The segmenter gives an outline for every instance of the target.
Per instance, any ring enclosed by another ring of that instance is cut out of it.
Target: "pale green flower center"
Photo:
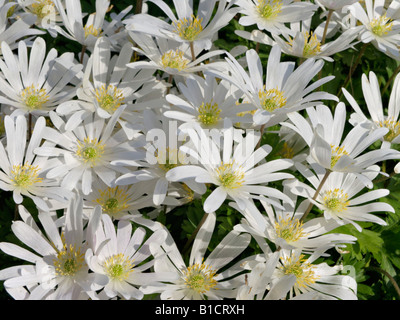
[[[22,100],[28,108],[30,110],[37,110],[42,109],[42,106],[49,100],[49,96],[47,94],[46,89],[42,88],[43,89],[38,89],[33,85],[24,89],[21,93],[21,98]]]
[[[193,16],[189,19],[186,18],[173,22],[173,26],[175,27],[175,32],[183,39],[189,41],[194,41],[197,37],[199,33],[203,30],[202,23],[201,25],[202,20],[192,15]]]
[[[216,286],[218,282],[214,279],[216,272],[212,270],[210,266],[206,265],[203,263],[201,264],[197,263],[185,269],[183,278],[187,287],[199,293],[205,293]]]
[[[100,107],[108,112],[112,114],[113,113],[119,108],[124,101],[124,97],[121,90],[112,85],[108,85],[107,88],[103,85],[98,89],[96,89],[95,93],[96,99],[99,104]]]
[[[32,13],[36,15],[37,17],[41,19],[48,15],[49,13],[54,12],[55,5],[54,4],[52,0],[37,0],[29,6]]]
[[[331,145],[331,169],[332,169],[343,155],[349,155],[347,151],[344,148],[344,147],[335,146]]]
[[[303,223],[301,222],[297,219],[288,218],[286,219],[282,219],[275,223],[275,229],[278,237],[283,239],[289,242],[295,242],[304,237],[307,235],[304,231],[303,228]]]
[[[323,201],[325,206],[330,210],[336,212],[341,212],[347,210],[347,206],[349,205],[348,196],[349,195],[342,190],[337,188],[332,190],[328,190],[323,193]]]
[[[280,12],[281,12],[282,8],[282,1],[278,0],[258,0],[257,10],[261,17],[265,19],[269,19],[277,17]]]
[[[79,141],[78,142],[78,148],[76,153],[78,157],[79,158],[84,162],[88,164],[92,167],[96,165],[98,161],[101,157],[104,152],[104,145],[94,139],[85,138],[83,142]]]
[[[128,207],[129,195],[124,188],[116,187],[113,188],[109,187],[104,190],[99,190],[100,197],[94,201],[102,207],[102,212],[107,214],[113,217],[117,217],[120,212],[126,210]]]
[[[267,90],[263,89],[265,90],[259,90],[259,95],[258,93],[260,103],[262,108],[267,111],[272,112],[277,109],[283,108],[286,104],[287,99],[284,96],[283,92],[277,89],[271,89]]]
[[[55,268],[57,274],[63,276],[74,276],[85,264],[84,254],[85,253],[81,252],[81,248],[74,245],[69,245],[64,244],[63,250],[57,252],[57,258],[53,260]]]
[[[42,178],[38,178],[39,173],[40,169],[39,170],[38,166],[33,166],[29,164],[25,164],[23,165],[14,165],[10,173],[12,182],[14,186],[26,189],[27,188],[37,183],[42,181]]]
[[[102,28],[96,28],[92,25],[87,25],[84,27],[85,37],[86,38],[90,35],[91,35],[97,38],[98,37],[100,36],[102,32]]]
[[[381,127],[389,129],[389,132],[384,136],[384,140],[390,142],[396,138],[400,133],[400,124],[399,122],[392,119],[389,119],[376,123]]]
[[[218,180],[223,187],[230,189],[234,189],[238,188],[243,185],[245,175],[241,168],[241,167],[236,168],[234,167],[234,163],[222,163],[216,170]]]
[[[292,274],[296,276],[296,281],[295,286],[299,288],[304,288],[308,285],[314,284],[319,277],[315,274],[314,267],[304,259],[304,254],[297,257],[293,254],[289,257],[281,259],[282,264],[280,267],[281,271],[286,275]]]
[[[203,103],[199,106],[198,110],[199,116],[198,114],[198,119],[202,124],[207,125],[212,125],[216,124],[220,119],[221,121],[220,112],[221,114],[221,109],[219,108],[217,103],[212,104],[212,103]]]
[[[374,19],[370,22],[370,26],[371,30],[375,35],[380,36],[387,35],[390,30],[391,32],[393,25],[393,23],[390,18],[387,18],[385,13],[385,15],[378,17]]]
[[[104,264],[103,265],[105,271],[108,276],[113,280],[123,281],[127,279],[133,270],[134,265],[132,260],[128,259],[124,254],[120,253],[112,256],[105,260]]]
[[[161,58],[161,62],[164,68],[168,68],[167,67],[181,71],[186,68],[188,63],[190,62],[188,58],[183,57],[184,53],[178,49],[176,51],[170,50],[163,54]]]

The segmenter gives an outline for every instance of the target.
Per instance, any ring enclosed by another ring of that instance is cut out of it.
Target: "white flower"
[[[50,26],[55,24],[55,23],[59,22],[60,18],[58,13],[52,0],[18,0],[19,6],[26,12],[34,15],[36,18],[35,24],[40,28],[46,29]]]
[[[49,200],[54,200],[66,203],[71,196],[70,192],[60,187],[58,179],[46,178],[47,172],[61,163],[55,159],[50,160],[45,157],[36,156],[34,153],[35,148],[41,144],[43,138],[42,134],[45,129],[45,120],[42,116],[37,120],[30,139],[27,145],[27,121],[25,117],[21,115],[13,119],[7,115],[4,120],[7,146],[0,142],[0,188],[4,190],[13,192],[13,198],[15,203],[20,204],[23,200],[23,196],[31,198],[39,209],[44,210],[49,210]],[[44,146],[50,147],[52,145],[44,144]]]
[[[49,111],[55,109],[57,105],[75,96],[75,88],[67,84],[77,82],[82,66],[73,62],[73,53],[66,53],[59,57],[56,49],[52,48],[46,56],[46,42],[41,38],[36,38],[33,44],[28,58],[27,46],[24,41],[20,41],[18,45],[18,56],[15,57],[9,46],[4,41],[1,45],[3,58],[0,62],[0,68],[4,76],[0,78],[0,92],[4,95],[0,97],[0,102],[5,105],[11,107],[11,110],[16,110],[16,114],[22,114],[29,113],[41,115],[47,115]]]
[[[152,192],[153,190],[147,187],[146,183],[143,182],[126,186],[116,186],[112,187],[108,186],[101,180],[97,178],[96,186],[91,193],[83,197],[85,209],[84,212],[91,213],[96,206],[100,205],[102,208],[102,213],[107,214],[114,219],[122,219],[129,217],[133,214],[139,214],[138,210],[148,207],[152,207],[154,205],[153,201]]]
[[[154,232],[145,240],[146,232],[144,228],[138,226],[132,234],[132,223],[128,220],[119,220],[116,230],[111,218],[107,215],[102,215],[102,225],[96,230],[94,246],[87,251],[85,258],[90,268],[97,276],[108,279],[104,288],[105,295],[110,299],[116,297],[139,300],[143,298],[143,293],[137,288],[141,285],[146,285],[163,279],[163,275],[156,272],[145,272],[154,265],[154,260],[148,259],[151,255],[150,250],[152,246],[160,245],[164,242],[166,235],[165,231],[161,229]]]
[[[291,123],[286,122],[281,124],[294,130],[301,135],[310,148],[310,156],[313,160],[326,169],[333,171],[346,172],[354,172],[368,187],[372,187],[372,181],[365,175],[366,168],[380,161],[391,159],[399,159],[399,152],[391,149],[367,150],[371,145],[388,133],[388,128],[379,128],[372,131],[367,127],[360,124],[351,129],[343,139],[343,137],[346,120],[346,106],[341,102],[336,106],[333,116],[329,107],[322,105],[312,108],[307,108],[307,113],[309,117],[309,121],[296,112],[289,115]]]
[[[387,115],[384,115],[384,109],[378,79],[374,72],[369,72],[369,79],[364,73],[362,76],[362,89],[365,102],[370,118],[364,114],[359,105],[347,90],[342,88],[344,95],[355,111],[350,118],[350,123],[357,125],[362,123],[368,124],[371,128],[371,130],[382,127],[389,129],[388,133],[381,138],[383,142],[382,148],[390,148],[391,144],[396,144],[400,143],[400,125],[399,121],[400,105],[400,76],[396,77],[390,97],[387,110]]]
[[[364,43],[371,43],[380,51],[395,59],[400,59],[399,49],[398,48],[400,44],[400,36],[399,32],[400,26],[400,20],[391,17],[396,14],[398,7],[398,0],[391,1],[391,2],[386,10],[384,7],[385,0],[365,0],[366,11],[359,2],[357,2],[347,8],[350,12],[362,25],[358,27],[360,31],[359,39]]]
[[[46,128],[44,135],[45,139],[53,142],[58,145],[54,147],[40,147],[36,148],[35,153],[52,157],[57,157],[65,162],[47,172],[47,177],[59,177],[62,181],[60,185],[70,190],[77,188],[87,195],[92,191],[94,181],[96,176],[100,178],[106,185],[110,186],[117,176],[117,172],[122,173],[128,172],[121,167],[113,165],[113,161],[127,159],[131,159],[136,154],[131,152],[134,148],[134,143],[129,141],[123,129],[115,130],[115,125],[120,115],[124,110],[124,106],[121,106],[108,121],[93,114],[93,116],[85,118],[84,122],[72,131],[65,131],[65,122],[53,112],[49,114],[53,123],[57,129],[51,128]],[[139,152],[136,157],[140,158],[142,157]],[[81,187],[77,183],[81,182]]]
[[[30,298],[37,300],[41,299],[68,300],[78,299],[83,295],[88,299],[91,291],[95,291],[100,287],[105,285],[104,279],[93,273],[89,274],[87,265],[85,261],[85,252],[93,244],[93,237],[101,215],[101,211],[98,207],[93,213],[85,231],[82,218],[82,200],[80,198],[71,200],[62,220],[54,220],[50,212],[41,212],[38,216],[45,233],[40,230],[30,215],[25,217],[25,221],[15,221],[12,226],[12,230],[16,237],[24,244],[25,248],[6,242],[0,243],[0,249],[7,254],[26,261],[33,264],[34,270],[20,273],[8,278],[4,283],[6,288],[12,288],[24,286],[34,289],[30,292]],[[2,272],[9,276],[10,274],[3,270]],[[4,278],[4,274],[0,278]]]
[[[116,179],[115,184],[120,186],[141,183],[145,183],[146,188],[152,190],[154,205],[158,206],[162,204],[169,205],[178,205],[179,202],[167,196],[171,186],[171,183],[167,177],[167,173],[174,168],[187,164],[187,160],[184,155],[178,150],[183,141],[177,141],[173,144],[167,144],[173,139],[178,138],[178,131],[175,132],[169,121],[163,116],[159,117],[153,112],[149,110],[143,111],[145,122],[144,133],[149,140],[151,137],[158,137],[159,140],[152,142],[148,141],[142,150],[146,150],[146,155],[142,158],[138,168],[122,175]],[[204,184],[195,183],[193,179],[185,179],[185,183],[198,193],[204,194],[206,190]],[[122,159],[115,162],[118,166],[130,166],[134,165],[129,159],[123,160]],[[161,132],[162,136],[158,136]]]
[[[293,56],[307,59],[308,58],[322,59],[333,62],[332,54],[344,51],[351,47],[356,43],[352,42],[357,38],[358,32],[353,29],[349,29],[340,34],[336,39],[322,43],[322,40],[324,32],[325,22],[318,26],[312,32],[311,27],[311,19],[308,19],[299,23],[292,23],[290,26],[292,31],[291,35],[283,35],[284,39],[278,36],[273,35],[274,40],[281,48],[284,53]]]
[[[209,213],[217,210],[227,197],[237,202],[240,208],[244,208],[252,199],[263,195],[291,202],[289,198],[277,189],[265,186],[271,182],[293,177],[289,173],[279,172],[292,166],[292,160],[280,159],[271,161],[258,165],[270,152],[272,148],[268,145],[264,145],[254,151],[256,145],[260,138],[260,134],[252,130],[238,143],[234,143],[234,127],[228,127],[224,132],[222,143],[218,143],[208,136],[202,128],[197,126],[196,130],[187,130],[194,147],[181,147],[182,152],[189,154],[197,160],[199,164],[180,166],[167,172],[166,179],[173,181],[179,181],[189,178],[194,178],[197,183],[210,183],[216,186],[215,190],[209,195],[204,203],[204,210]]]
[[[290,29],[285,26],[286,23],[296,22],[310,18],[319,7],[309,2],[302,1],[295,2],[292,0],[239,0],[235,3],[241,8],[242,17],[239,19],[239,23],[244,26],[250,26],[256,24],[259,30],[265,30],[274,34],[290,33]]]
[[[309,83],[322,68],[325,63],[321,60],[308,59],[295,70],[295,62],[280,62],[281,56],[281,49],[276,44],[272,49],[268,58],[268,62],[265,75],[264,76],[261,60],[255,50],[251,49],[246,52],[246,58],[248,69],[248,74],[244,69],[229,53],[226,59],[230,67],[229,69],[231,76],[224,72],[217,72],[208,70],[207,72],[231,82],[243,91],[245,96],[245,102],[254,104],[255,110],[253,117],[254,124],[259,125],[272,126],[286,119],[288,113],[304,109],[308,107],[320,104],[319,99],[337,100],[337,97],[323,91],[313,92],[312,91],[327,82],[332,80],[332,76],[322,78],[309,86]]]
[[[106,34],[108,30],[106,29],[105,20],[105,16],[109,7],[110,1],[108,0],[96,0],[96,12],[88,16],[85,26],[83,23],[83,18],[85,14],[82,12],[81,1],[77,0],[71,0],[65,1],[65,7],[60,0],[53,0],[54,3],[61,17],[62,25],[65,29],[65,30],[57,24],[50,26],[49,30],[53,30],[68,39],[76,41],[86,48],[92,50],[97,39],[102,35]]]
[[[317,3],[328,9],[333,10],[338,10],[350,5],[351,5],[359,1],[360,0],[316,0],[316,4]]]
[[[310,292],[317,291],[322,299],[357,300],[357,284],[356,280],[349,276],[339,274],[342,268],[341,266],[334,266],[330,267],[327,263],[323,262],[318,264],[314,263],[322,254],[317,252],[307,258],[299,249],[293,250],[288,250],[282,249],[280,252],[280,261],[273,276],[273,283],[295,274],[296,280],[289,294],[289,298]]]
[[[128,64],[127,67],[131,68],[140,69],[161,70],[172,76],[186,76],[194,73],[217,68],[224,69],[226,64],[221,61],[216,61],[205,64],[201,63],[214,56],[224,54],[225,50],[214,50],[198,56],[201,53],[202,49],[198,50],[195,46],[194,51],[195,60],[192,60],[192,55],[189,44],[185,43],[180,43],[174,40],[159,38],[153,39],[153,37],[148,35],[135,32],[129,32],[130,36],[138,46],[138,48],[134,48],[135,51],[147,57],[150,61],[139,61]]]
[[[203,225],[199,230],[193,243],[188,264],[185,263],[169,231],[166,241],[159,247],[151,248],[156,259],[155,260],[154,268],[156,272],[163,272],[170,275],[171,281],[159,281],[159,283],[142,287],[142,291],[146,293],[161,293],[160,298],[163,300],[220,300],[224,298],[236,298],[237,287],[243,283],[243,276],[236,276],[244,270],[240,267],[240,261],[233,265],[229,266],[247,247],[250,242],[250,236],[246,234],[240,234],[235,231],[230,231],[206,258],[206,253],[215,227],[216,217],[214,213],[208,215]]]
[[[211,47],[213,38],[219,30],[227,25],[238,11],[238,8],[231,8],[233,2],[222,0],[218,0],[218,7],[214,16],[212,14],[217,0],[200,0],[198,6],[197,15],[194,14],[193,2],[188,0],[173,0],[174,7],[175,6],[177,17],[167,3],[161,0],[148,0],[157,5],[168,17],[170,23],[148,14],[138,14],[124,21],[126,25],[127,30],[149,34],[158,37],[162,37],[174,40],[180,42],[192,42],[198,46],[208,51]]]
[[[313,219],[306,221],[301,221],[306,209],[310,202],[304,199],[296,208],[284,202],[279,206],[261,200],[262,207],[265,211],[265,214],[261,214],[256,206],[249,206],[245,208],[244,212],[235,206],[245,217],[242,223],[234,227],[234,229],[243,232],[247,232],[251,234],[256,238],[258,242],[264,242],[258,238],[264,238],[275,243],[277,247],[285,249],[301,249],[305,253],[311,253],[315,251],[326,250],[347,243],[353,243],[357,240],[355,237],[344,234],[332,233],[328,233],[341,225],[332,219],[328,221],[322,217]],[[297,196],[290,191],[292,183],[285,183],[284,193],[292,198],[293,203],[297,204]]]
[[[28,37],[45,34],[45,32],[39,29],[31,28],[35,21],[35,16],[31,15],[24,15],[21,17],[17,16],[15,20],[9,16],[9,12],[15,9],[17,5],[15,2],[9,2],[5,3],[5,0],[1,0],[0,3],[0,43],[5,42],[9,45],[11,49],[15,49],[18,45],[18,40]]]
[[[163,113],[165,117],[179,120],[189,125],[195,123],[197,123],[204,128],[222,128],[225,118],[231,119],[232,124],[244,120],[237,114],[252,110],[251,104],[242,104],[236,105],[243,92],[224,80],[218,82],[212,75],[206,75],[204,79],[195,75],[191,75],[186,78],[186,83],[180,82],[177,85],[183,97],[172,94],[166,95],[166,100],[171,104],[171,108]]]
[[[101,37],[96,42],[92,53],[86,65],[81,86],[77,90],[77,96],[79,100],[73,100],[67,101],[59,105],[56,110],[58,114],[70,116],[66,126],[66,130],[72,130],[76,128],[84,118],[95,112],[101,117],[107,119],[122,105],[127,105],[118,120],[118,122],[124,129],[129,138],[132,139],[139,131],[142,126],[142,117],[140,112],[145,106],[157,103],[149,99],[147,102],[141,102],[145,96],[158,89],[158,83],[153,76],[152,78],[153,70],[136,70],[124,67],[131,61],[133,52],[131,43],[126,43],[122,48],[118,55],[111,56],[111,46],[110,42],[107,38]]]
[[[387,203],[374,201],[389,195],[389,190],[385,189],[378,189],[361,193],[365,187],[364,183],[357,178],[357,176],[351,173],[339,172],[331,172],[314,200],[312,200],[326,172],[323,168],[316,164],[312,166],[314,173],[308,168],[300,164],[295,164],[299,171],[311,184],[311,186],[300,181],[292,187],[291,191],[296,194],[309,199],[315,205],[324,212],[324,218],[329,221],[332,220],[341,225],[349,223],[355,226],[361,232],[361,228],[356,221],[367,221],[386,226],[386,222],[382,219],[370,213],[373,212],[394,212],[393,207]],[[373,180],[379,173],[379,166],[370,166],[364,174],[369,180]]]

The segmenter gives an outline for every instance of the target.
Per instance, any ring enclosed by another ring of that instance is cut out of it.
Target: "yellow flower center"
[[[396,138],[400,133],[400,124],[399,122],[389,118],[390,119],[384,120],[386,121],[381,121],[377,123],[380,127],[383,127],[389,129],[389,132],[384,136],[384,140],[390,142]]]
[[[115,218],[119,216],[117,215],[128,208],[128,202],[130,198],[129,194],[124,190],[127,188],[119,187],[115,187],[113,188],[109,187],[104,190],[99,190],[100,195],[101,196],[94,201],[98,204],[102,206],[102,212],[107,214]]]
[[[216,274],[216,271],[212,270],[210,266],[206,265],[203,263],[201,264],[197,263],[187,268],[184,272],[183,278],[186,286],[191,289],[199,293],[205,293],[216,286],[218,282],[214,278]]]
[[[344,148],[344,147],[335,146],[331,145],[331,153],[332,151],[331,160],[331,169],[332,169],[343,155],[349,155],[347,151]]]
[[[174,22],[172,24],[175,29],[175,32],[183,39],[189,41],[194,41],[197,37],[198,35],[203,29],[201,22],[202,22],[202,19],[199,19],[193,15],[190,19],[185,18]]]
[[[97,102],[98,102],[100,107],[110,113],[113,114],[124,101],[124,97],[121,90],[112,85],[108,85],[107,88],[103,84],[101,87],[95,90],[95,94]]]
[[[306,58],[312,57],[320,53],[321,51],[321,44],[318,40],[316,34],[312,32],[309,34],[308,32],[304,32],[304,43],[303,56]]]
[[[92,25],[85,25],[84,30],[85,34],[85,38],[86,38],[90,35],[95,36],[93,37],[98,37],[100,36],[102,32],[102,28],[96,28]]]
[[[322,195],[323,197],[323,202],[326,207],[327,208],[331,211],[337,212],[341,212],[347,210],[347,206],[349,205],[348,196],[349,195],[342,190],[337,188],[336,189],[330,190],[325,191]]]
[[[241,168],[242,167],[234,168],[234,163],[222,163],[216,170],[218,180],[223,187],[230,189],[234,189],[238,188],[243,184],[245,175]]]
[[[303,228],[303,223],[298,220],[299,219],[285,218],[287,219],[278,220],[280,221],[275,223],[275,228],[277,236],[289,242],[295,242],[304,237],[307,235],[304,231]]]
[[[186,68],[188,63],[190,62],[188,58],[183,57],[184,53],[178,49],[176,51],[170,50],[163,54],[161,58],[161,61],[164,68],[168,68],[167,67],[181,71]]]
[[[78,142],[78,148],[76,152],[77,156],[84,162],[88,164],[92,167],[94,167],[104,152],[104,145],[94,139],[85,138],[83,142],[79,141]]]
[[[73,276],[85,265],[84,252],[81,252],[81,248],[74,245],[69,245],[65,244],[62,250],[57,252],[57,258],[52,260],[57,274],[63,276]]]
[[[284,107],[286,104],[287,99],[284,96],[283,92],[277,89],[271,89],[267,90],[263,89],[265,90],[259,90],[259,95],[258,93],[260,103],[263,109],[267,111],[272,112],[277,109]]]
[[[294,149],[290,147],[286,141],[285,141],[282,146],[281,151],[280,149],[279,154],[282,158],[291,159],[294,157]]]
[[[382,16],[378,17],[374,19],[370,22],[370,26],[371,30],[375,35],[380,36],[387,35],[390,30],[391,32],[393,25],[393,23],[391,19],[386,17],[386,13]]]
[[[130,276],[129,275],[133,270],[134,265],[132,260],[128,259],[124,254],[120,253],[112,256],[105,260],[103,264],[104,269],[107,275],[113,280],[122,281],[126,280]]]
[[[158,164],[161,169],[166,172],[182,164],[179,160],[179,155],[183,155],[179,150],[175,148],[171,148],[171,149],[168,147],[163,150],[156,149],[155,156],[157,159]]]
[[[42,109],[42,106],[48,101],[49,97],[47,94],[46,90],[44,88],[40,89],[35,88],[35,86],[33,85],[26,88],[22,91],[20,95],[22,100],[28,108],[30,111],[35,110]]]
[[[315,266],[313,266],[304,259],[304,255],[297,256],[293,254],[289,257],[285,257],[281,259],[282,264],[280,267],[281,271],[286,275],[292,274],[296,276],[296,281],[295,286],[298,288],[304,288],[308,285],[315,283],[319,277],[314,273]]]
[[[11,171],[11,179],[14,186],[26,189],[27,188],[33,185],[42,181],[42,178],[38,178],[39,173],[40,169],[39,170],[38,166],[33,166],[26,163],[27,164],[21,165],[14,165],[12,170]]]
[[[282,9],[282,5],[283,5],[281,0],[258,0],[257,11],[260,15],[261,17],[265,19],[269,19],[277,17],[279,13],[280,13]]]
[[[221,121],[220,112],[221,114],[221,109],[219,108],[217,103],[211,104],[213,103],[207,103],[205,104],[204,102],[199,106],[198,111],[199,115],[198,116],[198,120],[205,125],[212,125],[216,124],[220,119]]]
[[[49,13],[54,12],[55,5],[54,4],[52,0],[37,0],[37,1],[31,4],[30,7],[30,11],[34,14],[39,18],[41,19],[48,15]]]

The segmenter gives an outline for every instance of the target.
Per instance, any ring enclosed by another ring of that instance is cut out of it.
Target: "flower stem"
[[[184,255],[189,248],[196,236],[202,226],[205,222],[209,214],[205,212],[201,220],[197,226],[195,230],[191,235],[190,237],[186,243],[182,251]]]
[[[345,88],[346,88],[351,79],[352,76],[361,60],[361,59],[364,54],[367,47],[369,43],[365,43],[362,47],[359,53],[355,62],[352,66],[346,79],[342,87]],[[340,98],[342,94],[342,90],[340,89],[337,95],[338,98]]]
[[[399,286],[393,277],[386,271],[381,268],[372,266],[371,266],[366,269],[368,269],[373,270],[381,273],[388,278],[394,287],[399,297],[400,297],[400,288]]]
[[[143,0],[137,0],[136,3],[135,14],[139,14],[142,13],[142,8]]]
[[[335,10],[330,9],[329,10],[326,20],[323,34],[321,42],[321,45],[324,45],[326,41],[326,37],[330,20],[331,20],[332,15],[334,11]],[[318,76],[320,80],[322,77],[322,68]],[[321,89],[322,91],[322,86]]]
[[[327,32],[329,23],[331,19],[332,15],[334,11],[335,10],[330,9],[328,13],[325,26],[322,39],[321,41],[321,45],[325,44]]]
[[[84,44],[82,47],[80,59],[80,63],[83,64],[84,54],[86,50],[86,46]]]
[[[314,201],[315,201],[322,188],[326,181],[332,171],[327,169],[327,170],[318,187],[312,199]],[[302,217],[300,218],[300,222],[304,222],[305,219],[310,212],[312,208],[314,205],[311,201],[310,203]]]
[[[397,75],[400,71],[400,64],[393,73],[392,75],[385,85],[385,86],[382,91],[381,95],[383,96],[384,94],[387,90],[389,86],[393,81]]]

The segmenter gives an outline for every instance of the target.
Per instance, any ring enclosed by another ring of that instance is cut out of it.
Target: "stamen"
[[[400,122],[396,121],[392,119],[388,118],[387,120],[381,121],[377,123],[378,126],[383,127],[389,129],[389,132],[384,136],[384,140],[390,142],[396,138],[400,133]]]
[[[283,274],[287,275],[292,274],[296,276],[296,281],[295,286],[298,288],[304,288],[308,285],[315,283],[319,277],[315,274],[315,270],[314,272],[315,267],[309,263],[305,262],[304,255],[297,256],[293,254],[289,257],[285,257],[281,259],[283,265],[279,267],[282,270]]]
[[[175,32],[183,39],[189,41],[194,41],[197,37],[200,32],[202,32],[203,28],[201,24],[202,20],[203,19],[199,19],[193,15],[192,16],[189,20],[186,18],[176,21],[172,24],[175,29]]]
[[[210,266],[206,265],[203,263],[201,264],[197,263],[187,268],[184,272],[183,278],[185,282],[186,286],[199,293],[205,293],[216,286],[218,282],[214,278],[216,274],[216,271],[212,270]]]
[[[78,148],[76,153],[79,158],[84,162],[88,164],[92,167],[94,167],[104,152],[104,145],[94,139],[85,138],[83,142],[79,141],[78,142]]]
[[[55,5],[54,4],[52,0],[36,0],[36,2],[32,3],[30,6],[30,11],[34,14],[40,19],[42,19],[48,15],[49,13],[54,12]]]
[[[295,242],[304,237],[308,235],[303,231],[303,223],[298,220],[299,219],[285,218],[287,219],[282,219],[275,223],[275,229],[278,237],[283,239],[289,242]]]
[[[126,210],[128,207],[129,195],[123,187],[115,187],[113,188],[109,187],[104,190],[99,190],[100,196],[94,201],[98,204],[102,206],[102,212],[107,214],[115,218],[117,217],[120,212]]]
[[[234,189],[238,188],[243,184],[245,175],[240,166],[236,168],[234,167],[234,163],[222,163],[216,170],[217,176],[219,181],[223,187],[230,189]]]
[[[124,254],[120,253],[112,256],[105,260],[103,266],[106,273],[112,280],[122,281],[128,279],[129,275],[133,270],[134,265],[132,260],[128,259]]]
[[[42,106],[49,100],[49,96],[48,96],[46,91],[44,88],[40,89],[35,88],[35,87],[36,86],[32,85],[23,90],[20,95],[22,100],[28,108],[30,110],[37,110],[42,109]]]
[[[92,25],[87,26],[87,24],[84,28],[85,36],[86,39],[89,35],[95,36],[93,37],[98,37],[100,36],[102,32],[102,28],[94,28],[94,26]]]
[[[383,15],[374,19],[370,22],[370,26],[371,30],[375,35],[380,36],[387,35],[390,30],[391,32],[393,25],[393,21],[389,18],[386,17],[386,14]]]
[[[39,172],[40,170],[38,166],[33,166],[27,163],[22,166],[23,165],[14,165],[12,170],[11,173],[11,179],[14,185],[14,186],[19,187],[25,189],[33,185],[42,181],[43,180],[42,178],[38,178]]]
[[[349,205],[348,196],[349,195],[342,190],[337,188],[332,190],[328,190],[323,193],[323,201],[326,207],[330,210],[336,212],[341,212],[347,210],[347,206]]]
[[[267,111],[272,112],[277,109],[284,107],[286,104],[287,99],[284,96],[283,92],[277,89],[273,89],[265,90],[265,87],[264,90],[259,90],[259,97],[260,103],[263,109]]]
[[[113,113],[119,108],[124,101],[124,97],[121,90],[112,85],[108,85],[107,88],[103,84],[100,88],[95,90],[95,95],[98,102],[101,108],[112,114]]]
[[[280,12],[281,12],[283,4],[281,0],[258,0],[257,10],[261,17],[265,19],[269,19],[277,17]]]
[[[217,103],[211,104],[212,103],[207,103],[205,104],[204,102],[199,106],[198,111],[199,115],[198,116],[198,120],[205,125],[212,125],[216,124],[220,119],[221,121],[220,112],[221,114],[221,109],[219,108]]]
[[[332,169],[343,155],[349,155],[347,151],[344,148],[344,147],[335,146],[331,145],[331,150],[332,154],[331,159],[331,169]]]
[[[85,265],[84,252],[81,252],[81,248],[74,245],[68,245],[64,243],[63,249],[57,253],[57,259],[52,260],[57,274],[63,276],[73,276]]]
[[[170,50],[162,55],[161,60],[163,67],[165,68],[170,67],[168,68],[176,69],[179,71],[181,71],[186,68],[188,63],[190,62],[188,58],[183,57],[184,53],[178,49],[176,51]]]

